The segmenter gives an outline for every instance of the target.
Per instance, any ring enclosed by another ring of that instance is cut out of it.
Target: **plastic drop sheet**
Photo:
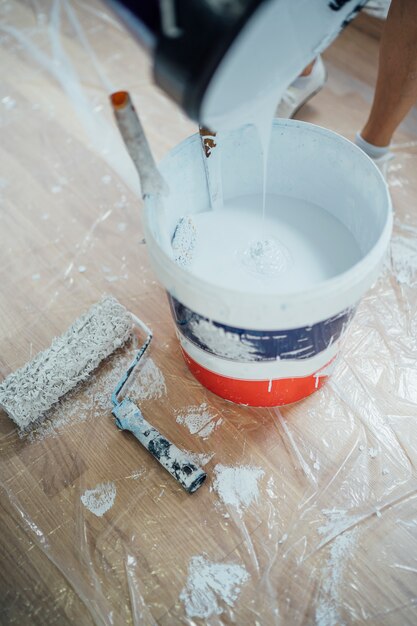
[[[5,413],[0,413],[0,624],[85,625],[258,625],[415,624],[417,620],[417,421],[417,128],[415,111],[397,133],[388,177],[396,213],[392,247],[382,276],[361,302],[332,380],[319,392],[298,405],[278,410],[237,407],[210,394],[191,377],[182,360],[164,294],[149,267],[140,221],[139,185],[112,119],[107,94],[122,87],[131,91],[157,159],[195,129],[151,83],[149,63],[140,49],[101,3],[84,1],[0,1],[0,285],[0,373],[3,378],[46,346],[104,293],[110,293],[151,326],[156,337],[130,392],[148,420],[205,466],[210,477],[196,494],[188,496],[129,435],[118,431],[111,416],[110,394],[134,353],[134,343],[115,353],[87,382],[59,403],[44,423],[22,439]],[[332,128],[351,138],[364,121],[371,99],[379,43],[350,26],[324,56],[330,76],[327,87],[300,113],[307,120]]]

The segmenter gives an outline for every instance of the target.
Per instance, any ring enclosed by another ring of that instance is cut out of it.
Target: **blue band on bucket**
[[[327,349],[343,335],[355,312],[355,307],[351,307],[334,316],[310,326],[286,330],[252,330],[237,328],[212,321],[194,312],[182,304],[168,293],[171,309],[177,328],[181,334],[198,347],[214,355],[240,361],[271,361],[279,359],[298,360],[311,358]]]

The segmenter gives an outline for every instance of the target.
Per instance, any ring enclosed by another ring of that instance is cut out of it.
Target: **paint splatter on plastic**
[[[167,391],[165,380],[162,372],[155,363],[152,358],[147,358],[140,369],[134,382],[129,389],[129,395],[136,400],[153,400],[158,399],[166,395]]]
[[[325,566],[322,571],[322,579],[319,592],[315,614],[317,626],[335,626],[339,624],[345,623],[341,610],[343,606],[340,595],[346,567],[348,560],[354,549],[357,541],[358,529],[354,529],[336,537],[332,543],[330,549],[330,553]]]
[[[402,235],[395,235],[391,242],[391,254],[392,270],[398,283],[402,285],[413,286],[417,276],[417,242],[415,238],[411,237],[406,237]]]
[[[205,438],[212,434],[216,427],[222,423],[222,418],[218,418],[216,414],[214,415],[210,412],[206,403],[203,403],[198,406],[190,406],[186,409],[181,411],[177,414],[176,421],[177,423],[185,425],[191,434],[198,434],[200,437]]]
[[[214,615],[221,615],[225,609],[221,606],[225,604],[229,607],[233,607],[241,592],[242,585],[248,581],[250,577],[244,566],[232,563],[219,563],[211,562],[203,556],[196,556],[191,559],[188,569],[188,576],[186,585],[181,592],[180,598],[184,605],[187,616],[206,619]]]
[[[238,466],[236,467],[217,464],[214,469],[215,476],[213,482],[212,488],[217,492],[222,502],[226,505],[232,506],[240,513],[245,510],[253,503],[257,501],[259,494],[259,490],[258,481],[264,476],[264,472],[261,468],[252,466]]]
[[[92,489],[87,489],[81,497],[81,501],[86,508],[98,517],[102,517],[113,505],[116,497],[116,487],[113,482],[99,484]]]

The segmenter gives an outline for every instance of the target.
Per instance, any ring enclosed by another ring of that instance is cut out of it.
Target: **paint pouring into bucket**
[[[303,122],[276,120],[273,125],[267,168],[266,208],[264,220],[260,219],[259,199],[262,193],[264,176],[259,144],[253,126],[247,126],[222,136],[216,149],[221,150],[220,185],[223,203],[212,210],[204,160],[198,135],[189,138],[169,153],[160,166],[171,193],[164,201],[165,221],[152,220],[153,198],[146,199],[146,234],[151,262],[168,295],[184,358],[195,377],[214,393],[234,402],[256,406],[278,406],[298,401],[320,388],[332,371],[344,336],[360,299],[377,278],[389,241],[392,225],[391,204],[385,181],[370,159],[353,144],[333,132]],[[177,263],[166,243],[187,224],[192,224],[192,237],[184,236],[182,243],[192,241],[192,252],[185,263]]]

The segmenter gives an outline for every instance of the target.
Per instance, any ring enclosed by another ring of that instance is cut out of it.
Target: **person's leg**
[[[300,77],[304,77],[312,75],[311,74],[317,59],[315,58],[313,61],[306,66],[300,75]]]
[[[360,135],[368,143],[378,147],[388,147],[395,131],[417,100],[417,0],[392,0],[380,45],[378,76],[372,107],[367,121]]]

